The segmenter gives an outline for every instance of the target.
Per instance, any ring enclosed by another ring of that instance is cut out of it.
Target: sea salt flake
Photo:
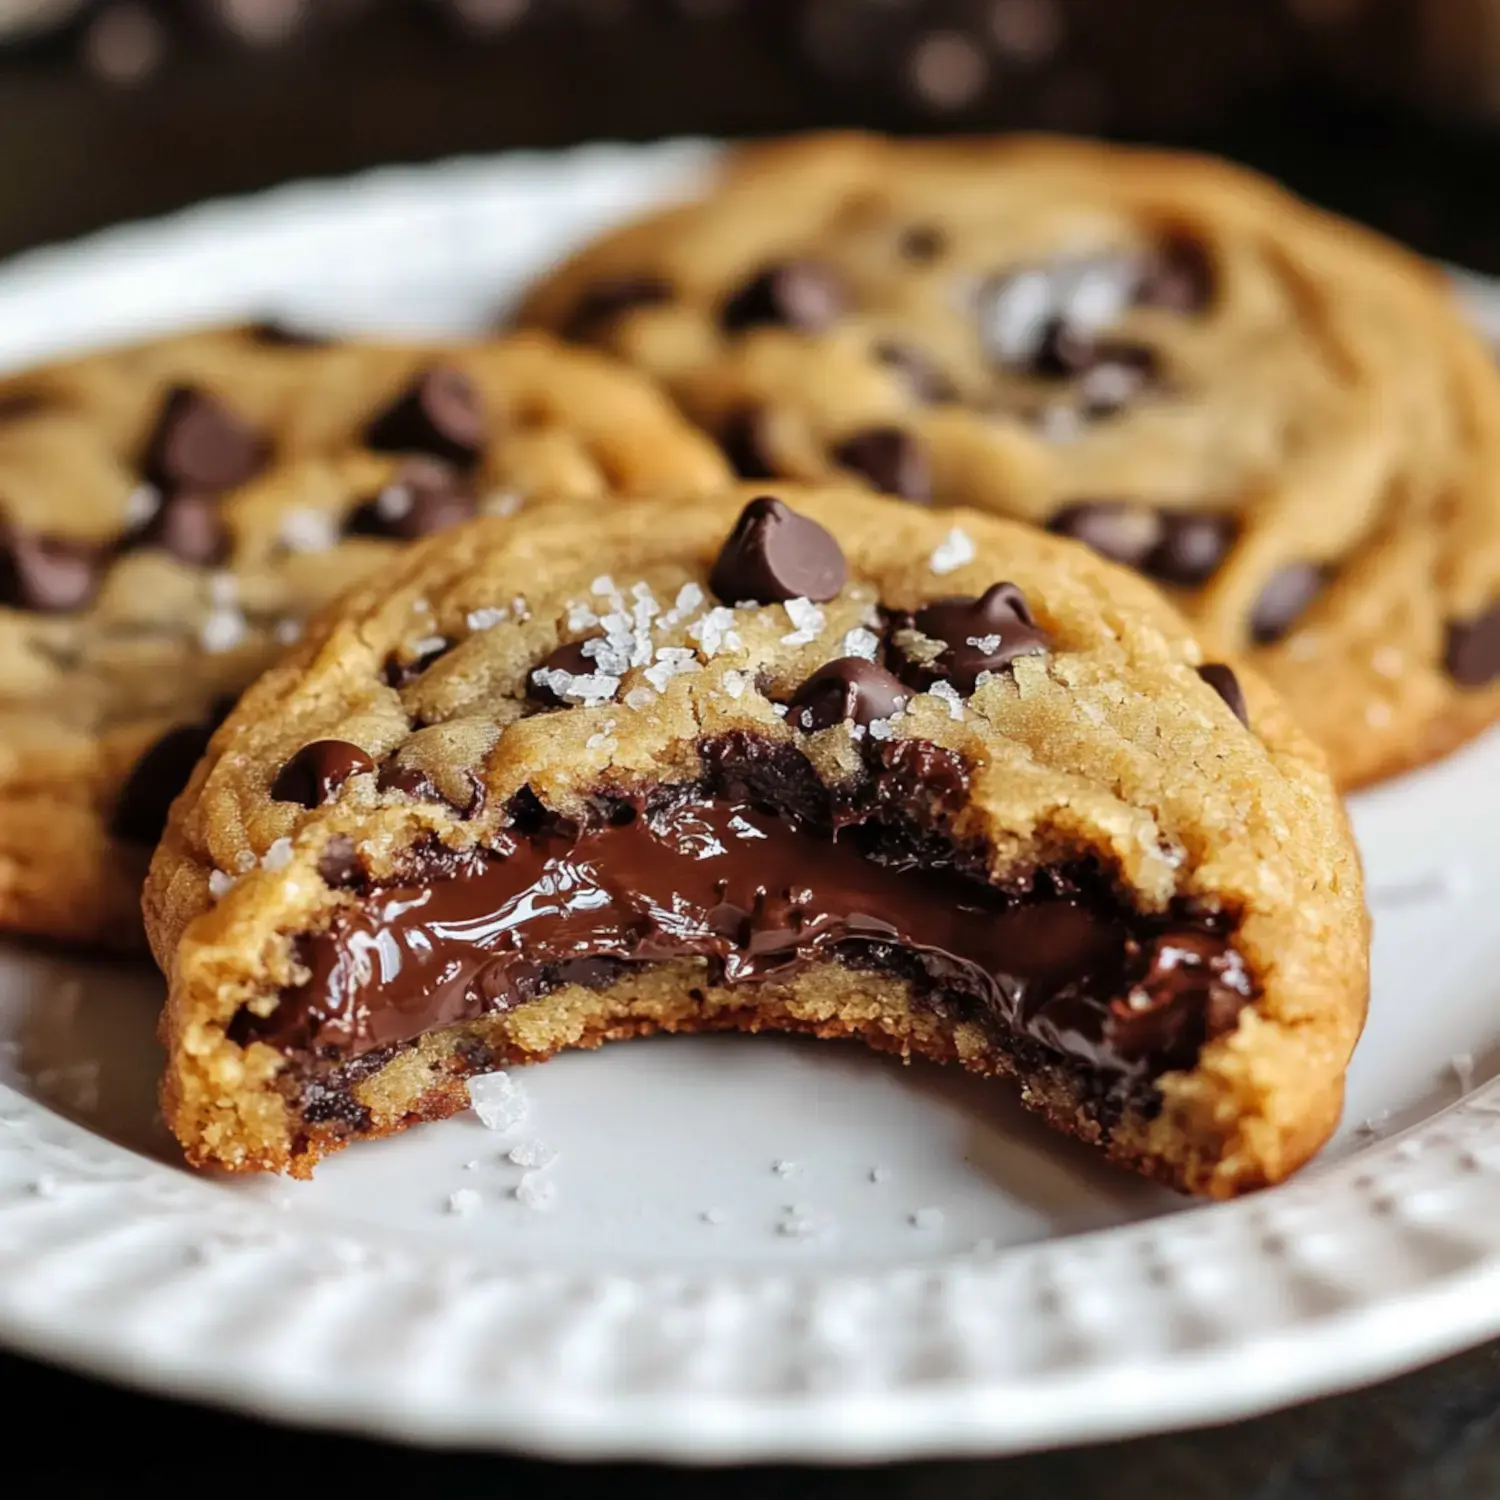
[[[529,1110],[530,1101],[523,1087],[504,1072],[475,1076],[468,1080],[467,1089],[470,1102],[481,1122],[488,1129],[503,1133],[522,1123]]]
[[[779,1159],[772,1162],[771,1171],[778,1176],[783,1177],[793,1174],[797,1169],[797,1162],[783,1159]]]
[[[599,624],[599,615],[587,604],[574,603],[569,606],[565,621],[568,630],[575,633],[590,629]]]
[[[733,628],[736,617],[734,610],[724,606],[716,606],[686,628],[688,638],[698,642],[700,650],[705,659],[711,659],[722,650],[738,650],[742,644],[740,638]]]
[[[215,869],[210,872],[208,885],[210,893],[215,900],[219,900],[231,890],[237,882],[237,877],[221,870]]]
[[[290,864],[293,856],[293,847],[291,838],[284,836],[275,840],[269,847],[260,862],[262,868],[268,871],[275,872],[285,868]]]
[[[53,1175],[44,1173],[35,1178],[30,1185],[30,1189],[33,1195],[47,1200],[56,1197],[59,1189],[58,1179]]]
[[[804,1240],[816,1238],[826,1233],[829,1227],[827,1221],[805,1209],[788,1204],[776,1224],[776,1233],[785,1238]]]
[[[953,527],[929,558],[929,567],[933,573],[941,576],[952,572],[973,560],[976,555],[975,544],[965,531],[958,527]]]
[[[944,1224],[945,1216],[941,1208],[931,1207],[925,1207],[917,1210],[910,1215],[910,1222],[912,1226],[920,1230],[934,1230],[939,1228]]]
[[[796,597],[785,601],[784,608],[793,626],[800,631],[821,632],[825,624],[825,613],[806,597]]]
[[[213,609],[204,619],[199,630],[199,641],[204,650],[212,654],[218,654],[229,651],[242,642],[247,634],[247,623],[244,616],[236,609],[227,607]]]
[[[618,592],[614,581],[610,575],[604,574],[595,578],[590,585],[590,592],[594,595],[604,597],[614,596]]]
[[[680,588],[675,598],[673,608],[680,618],[701,607],[705,597],[702,589],[698,584],[690,582]]]
[[[724,673],[722,684],[725,693],[731,700],[737,700],[741,698],[748,684],[748,678],[747,674],[732,670]]]
[[[481,1205],[481,1195],[473,1189],[463,1188],[450,1193],[447,1200],[447,1211],[454,1216],[465,1217],[475,1212]]]
[[[888,1167],[881,1165],[876,1165],[869,1170],[869,1181],[874,1184],[880,1184],[890,1180],[892,1174]]]
[[[625,695],[624,702],[627,707],[637,711],[641,711],[651,708],[657,700],[659,695],[650,688],[638,685],[629,690]]]
[[[519,1143],[509,1151],[508,1158],[512,1163],[527,1169],[541,1170],[553,1164],[557,1160],[558,1152],[539,1139],[530,1139]]]
[[[283,518],[280,529],[280,539],[287,549],[296,553],[319,553],[331,549],[336,543],[339,528],[331,512],[304,507],[291,509]]]
[[[301,621],[291,618],[282,618],[273,628],[273,636],[277,643],[284,645],[290,645],[300,640],[303,633],[303,625]]]
[[[260,862],[252,849],[242,849],[235,855],[235,865],[237,873],[243,874],[255,869]]]
[[[619,689],[620,680],[619,676],[603,673],[571,674],[561,669],[539,668],[532,673],[532,681],[546,688],[563,701],[588,706],[594,706],[611,700]]]
[[[501,490],[485,496],[480,503],[480,511],[487,516],[506,518],[517,514],[523,506],[525,498],[520,492],[513,490]]]
[[[412,643],[410,650],[413,657],[418,658],[444,651],[448,645],[447,639],[441,635],[433,633],[422,637]]]
[[[1450,1065],[1455,1076],[1460,1094],[1466,1094],[1473,1088],[1475,1072],[1475,1061],[1473,1053],[1467,1051],[1454,1054],[1450,1060]]]
[[[208,581],[208,595],[213,604],[226,607],[237,603],[239,595],[238,581],[232,573],[220,571],[211,575]]]
[[[870,737],[878,741],[887,741],[894,737],[894,717],[874,720],[867,726],[867,731]]]
[[[772,704],[773,712],[779,717],[784,719],[788,716],[789,710],[789,705],[783,704]]]
[[[471,1159],[463,1164],[463,1170],[468,1171],[474,1171],[478,1170],[480,1163],[478,1159]]]
[[[505,621],[510,616],[507,608],[484,607],[468,612],[465,619],[466,626],[472,632],[480,632],[489,630]]]
[[[533,1171],[524,1176],[514,1189],[514,1196],[523,1207],[535,1211],[544,1211],[551,1208],[556,1201],[557,1189],[555,1181]]]
[[[1002,636],[996,632],[984,636],[967,638],[966,644],[986,655],[992,655],[999,649],[1002,643]]]
[[[127,529],[135,529],[143,526],[152,519],[162,505],[162,495],[153,485],[143,484],[133,489],[127,497],[124,509],[124,520]]]
[[[940,699],[946,704],[950,718],[956,721],[962,721],[966,715],[962,697],[950,682],[937,682],[932,685],[928,692],[930,696]]]
[[[405,483],[393,483],[381,490],[375,501],[375,509],[382,520],[389,522],[399,521],[409,514],[415,502],[415,496],[412,487]]]
[[[846,633],[843,643],[843,651],[845,655],[871,661],[875,659],[879,645],[879,637],[871,630],[861,627],[857,627]]]

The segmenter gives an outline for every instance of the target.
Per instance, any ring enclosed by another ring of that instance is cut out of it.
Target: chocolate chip
[[[1146,558],[1142,566],[1147,573],[1161,581],[1185,587],[1193,587],[1205,583],[1219,567],[1237,535],[1238,528],[1234,517],[1166,511],[1161,513],[1162,536],[1159,543]]]
[[[381,493],[357,507],[349,516],[346,526],[347,533],[408,541],[431,535],[473,518],[478,508],[477,495],[468,480],[448,464],[435,459],[411,458],[402,463]]]
[[[162,491],[222,492],[244,484],[265,468],[271,453],[266,440],[213,395],[196,386],[178,385],[168,391],[144,452],[141,471]]]
[[[393,653],[386,661],[384,667],[384,677],[387,684],[396,690],[400,690],[416,680],[451,648],[452,642],[444,640],[429,647],[414,657],[404,659]]]
[[[255,344],[271,347],[311,349],[330,347],[334,341],[327,336],[275,319],[266,319],[249,324],[246,331]]]
[[[726,332],[739,333],[761,325],[781,326],[805,333],[819,333],[834,323],[844,312],[845,299],[841,281],[831,267],[809,258],[771,264],[757,273],[730,298],[721,311],[721,323]]]
[[[342,785],[353,776],[374,771],[374,760],[359,747],[343,740],[326,739],[309,743],[284,764],[272,784],[271,795],[274,800],[298,803],[309,809],[334,801]]]
[[[80,540],[27,531],[13,526],[0,529],[0,605],[41,613],[72,613],[90,604],[99,586],[100,553],[93,545]]]
[[[1253,996],[1253,987],[1240,957],[1223,934],[1191,929],[1170,929],[1156,939],[1149,952],[1144,973],[1124,997],[1110,1001],[1107,1038],[1125,1059],[1153,1058],[1169,1066],[1190,1064],[1206,1041],[1234,1029],[1240,1012]]]
[[[1445,655],[1445,666],[1448,673],[1460,686],[1471,688],[1483,687],[1500,676],[1500,603],[1468,619],[1449,622]]]
[[[374,451],[422,453],[465,468],[472,467],[481,453],[485,435],[485,422],[479,396],[470,378],[459,368],[437,364],[418,375],[388,407],[371,420],[365,432],[365,444]]]
[[[744,408],[730,414],[720,429],[719,442],[734,471],[742,478],[756,480],[776,478],[777,470],[772,454],[770,414],[759,408]]]
[[[897,677],[874,663],[857,657],[847,657],[830,662],[812,674],[797,691],[791,702],[789,720],[794,726],[810,733],[826,729],[844,721],[867,727],[873,721],[892,717],[911,696]]]
[[[206,751],[213,731],[208,724],[193,724],[174,727],[154,743],[136,763],[121,791],[109,825],[112,835],[123,842],[151,846],[160,840],[172,802],[186,788],[195,767]]]
[[[1249,624],[1252,637],[1257,644],[1268,644],[1282,637],[1324,587],[1327,577],[1326,569],[1313,563],[1299,562],[1284,565],[1271,575],[1263,587],[1251,611]]]
[[[1185,233],[1170,236],[1146,263],[1136,295],[1137,304],[1188,316],[1201,315],[1211,304],[1214,297],[1214,267],[1208,251],[1201,241]]]
[[[567,701],[544,682],[536,680],[538,673],[561,671],[573,677],[598,673],[599,669],[594,658],[584,654],[584,640],[560,645],[534,669],[528,678],[528,695],[535,701],[549,707],[567,707]]]
[[[1200,678],[1216,692],[1242,724],[1249,728],[1248,710],[1243,692],[1235,673],[1226,664],[1204,664],[1196,669]]]
[[[353,838],[344,834],[336,834],[329,839],[319,859],[317,868],[320,876],[331,889],[349,889],[361,885],[365,875]]]
[[[910,626],[922,635],[946,647],[932,662],[922,662],[902,651],[902,680],[920,688],[945,679],[965,695],[974,691],[980,674],[997,672],[1020,656],[1045,653],[1050,647],[1049,637],[1037,624],[1020,590],[1009,581],[993,585],[981,596],[957,596],[937,599],[909,616]]]
[[[1139,568],[1161,541],[1163,528],[1161,515],[1155,509],[1135,502],[1120,500],[1077,501],[1058,511],[1047,523],[1049,531],[1082,542],[1106,559]]]
[[[930,501],[932,494],[932,474],[926,451],[917,438],[898,427],[885,426],[867,429],[844,440],[835,448],[833,456],[839,465],[864,477],[878,490],[918,503]]]
[[[597,337],[620,316],[640,308],[667,304],[673,299],[674,289],[665,279],[652,273],[640,272],[601,277],[585,288],[566,320],[563,335],[571,341],[586,342]]]
[[[948,247],[948,240],[944,231],[938,226],[926,224],[911,225],[903,231],[898,241],[898,250],[905,259],[914,263],[930,263],[943,255]]]
[[[427,772],[417,767],[407,766],[392,762],[382,768],[377,779],[377,786],[380,791],[398,791],[418,801],[443,801],[441,793]]]
[[[223,519],[218,495],[199,491],[180,491],[164,496],[155,510],[143,524],[122,538],[121,549],[161,548],[184,563],[197,566],[215,566],[225,561],[231,551],[231,539]]]
[[[914,399],[925,404],[941,404],[955,400],[957,393],[951,382],[923,353],[911,346],[888,341],[878,344],[873,352],[877,360],[892,370],[907,393]]]
[[[772,496],[753,499],[742,512],[719,555],[710,578],[710,586],[718,597],[730,604],[745,601],[767,604],[800,597],[822,603],[836,596],[847,581],[847,565],[837,542],[821,525],[797,513]]]

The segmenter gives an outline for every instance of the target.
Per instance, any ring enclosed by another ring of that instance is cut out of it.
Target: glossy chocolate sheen
[[[1205,1037],[1229,1028],[1252,991],[1237,955],[1210,925],[1128,917],[1062,885],[1043,882],[1020,898],[950,871],[866,858],[855,839],[815,835],[747,802],[691,797],[651,812],[622,807],[615,822],[581,832],[553,826],[441,878],[377,891],[324,934],[303,938],[299,954],[311,977],[263,1020],[243,1012],[230,1032],[239,1041],[258,1039],[289,1053],[344,1060],[462,1021],[515,1008],[563,984],[607,986],[626,964],[706,958],[711,983],[736,986],[784,977],[808,961],[831,961],[911,977],[924,998],[1039,1042],[1106,1072],[1136,1077],[1190,1062]]]

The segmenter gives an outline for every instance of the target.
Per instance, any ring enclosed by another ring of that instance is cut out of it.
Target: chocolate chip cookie
[[[164,1115],[196,1164],[306,1175],[327,1152],[464,1108],[468,1076],[647,1031],[780,1029],[865,1042],[1017,1079],[1029,1105],[1122,1164],[1191,1191],[1227,1196],[1285,1176],[1332,1130],[1367,996],[1367,927],[1358,861],[1322,755],[1259,676],[1205,656],[1181,619],[1149,584],[1070,541],[970,511],[938,514],[859,491],[778,487],[584,513],[562,506],[471,524],[422,544],[345,596],[217,729],[155,857],[144,900],[150,938],[170,982]]]
[[[1442,754],[1500,716],[1500,378],[1435,272],[1405,253],[1239,169],[1205,159],[1042,140],[930,144],[842,136],[807,139],[733,157],[713,196],[611,234],[562,268],[531,296],[522,320],[613,350],[662,378],[746,477],[853,478],[917,504],[970,504],[1046,525],[1144,573],[1170,592],[1214,652],[1248,654],[1324,744],[1342,785],[1358,786]]]
[[[304,616],[409,541],[482,513],[507,513],[533,497],[588,497],[723,482],[723,460],[641,377],[533,334],[466,348],[323,343],[271,326],[191,334],[0,379],[0,928],[121,947],[140,946],[139,887],[169,804],[232,698],[298,634]]]

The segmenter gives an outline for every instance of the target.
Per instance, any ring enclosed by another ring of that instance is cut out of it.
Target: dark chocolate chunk
[[[246,330],[254,343],[269,347],[312,349],[330,347],[334,341],[329,337],[278,319],[264,319],[250,324]]]
[[[1223,934],[1195,929],[1171,929],[1157,937],[1149,952],[1145,972],[1125,996],[1110,1001],[1106,1035],[1114,1050],[1125,1060],[1155,1059],[1158,1066],[1183,1066],[1191,1062],[1207,1039],[1228,1033],[1237,1024],[1239,1013],[1253,996],[1254,990],[1241,958]]]
[[[564,336],[572,341],[586,342],[598,337],[620,316],[640,308],[668,304],[674,297],[673,286],[661,277],[647,272],[603,276],[585,288],[568,317],[564,329]]]
[[[348,889],[356,887],[363,883],[364,873],[353,838],[344,834],[336,834],[329,839],[318,861],[318,873],[331,889]]]
[[[813,733],[846,721],[866,727],[873,721],[890,718],[911,696],[897,677],[874,663],[857,657],[847,657],[830,662],[812,674],[797,691],[791,702],[788,720],[794,727]]]
[[[776,478],[777,472],[771,439],[771,421],[768,413],[763,408],[743,408],[730,414],[719,429],[718,440],[735,473],[745,479],[760,480]]]
[[[390,687],[399,690],[413,682],[452,647],[452,642],[444,640],[439,644],[434,644],[414,657],[402,658],[393,653],[386,661],[384,668],[384,679]]]
[[[809,334],[823,331],[841,316],[845,307],[844,291],[836,271],[821,262],[808,258],[775,263],[760,270],[731,297],[722,309],[721,322],[726,332],[737,333],[762,325],[782,326]]]
[[[584,640],[560,645],[534,669],[528,678],[528,695],[535,701],[549,707],[566,707],[568,702],[543,681],[537,681],[537,673],[561,671],[573,677],[598,673],[599,669],[596,660],[584,652]]]
[[[1252,609],[1249,623],[1251,636],[1257,644],[1268,644],[1281,638],[1323,589],[1327,579],[1327,570],[1318,564],[1299,562],[1283,565],[1272,574],[1263,587]]]
[[[427,772],[420,768],[392,762],[381,768],[377,781],[379,791],[398,791],[418,801],[444,801],[435,783]]]
[[[481,453],[485,437],[485,420],[478,392],[465,371],[449,365],[435,365],[422,372],[390,405],[372,419],[365,431],[365,444],[375,451],[425,454],[464,468],[472,467]]]
[[[403,462],[386,486],[375,497],[359,505],[348,517],[346,529],[351,534],[408,541],[431,535],[471,519],[477,513],[478,497],[468,479],[447,463],[436,459],[412,458]]]
[[[1214,574],[1232,545],[1239,529],[1233,516],[1163,511],[1160,517],[1162,529],[1161,540],[1143,562],[1144,571],[1161,581],[1185,587],[1200,586]]]
[[[72,613],[87,607],[100,585],[100,553],[93,545],[76,539],[26,531],[14,526],[0,528],[0,605],[41,613]]]
[[[1500,676],[1500,603],[1474,616],[1449,623],[1444,661],[1447,672],[1461,687],[1474,688],[1485,686]]]
[[[284,764],[272,784],[271,795],[274,800],[298,803],[310,809],[335,800],[339,790],[350,777],[374,771],[376,763],[363,749],[346,741],[327,739],[309,743]]]
[[[772,496],[752,500],[742,512],[719,555],[710,578],[710,586],[720,599],[732,604],[746,601],[767,604],[800,597],[823,603],[838,595],[847,580],[847,565],[836,539],[819,524],[797,513]]]
[[[832,455],[839,465],[864,477],[878,490],[913,502],[926,503],[932,497],[932,475],[927,453],[918,438],[898,427],[882,426],[864,430],[840,442]]]
[[[176,726],[156,741],[137,762],[121,791],[110,822],[111,835],[123,842],[149,846],[158,842],[165,827],[171,804],[187,785],[199,760],[203,757],[213,733],[211,725],[201,723]]]
[[[182,562],[197,566],[215,566],[224,562],[231,552],[231,537],[222,515],[219,495],[210,492],[184,490],[165,494],[148,519],[121,540],[122,549],[161,548]]]
[[[1215,294],[1213,262],[1205,245],[1195,237],[1183,232],[1169,237],[1146,262],[1136,294],[1137,304],[1189,316],[1201,315],[1212,303]]]
[[[873,352],[879,361],[893,371],[909,395],[923,404],[942,404],[956,399],[956,390],[946,376],[920,351],[909,345],[886,341],[876,346]]]
[[[1248,710],[1242,689],[1233,670],[1226,665],[1214,663],[1200,666],[1196,669],[1201,679],[1215,690],[1242,724],[1249,728]]]
[[[144,452],[141,468],[146,478],[167,494],[180,490],[215,493],[229,490],[249,481],[264,469],[270,457],[270,446],[265,438],[208,391],[189,385],[176,385],[168,391]]]
[[[943,643],[946,647],[934,661],[923,663],[903,653],[902,679],[915,686],[926,687],[937,681],[948,681],[963,694],[972,693],[982,673],[997,672],[1020,656],[1045,653],[1050,647],[1049,637],[1037,624],[1020,590],[1010,582],[993,584],[982,596],[958,596],[939,599],[927,604],[910,617],[911,627],[927,638]]]
[[[939,258],[946,252],[948,245],[947,235],[939,226],[927,224],[916,224],[908,227],[901,234],[898,241],[899,252],[906,260],[919,264],[929,263]]]
[[[1120,500],[1077,501],[1056,512],[1048,523],[1048,530],[1081,542],[1109,560],[1139,568],[1162,540],[1163,518],[1155,509],[1136,502]]]

